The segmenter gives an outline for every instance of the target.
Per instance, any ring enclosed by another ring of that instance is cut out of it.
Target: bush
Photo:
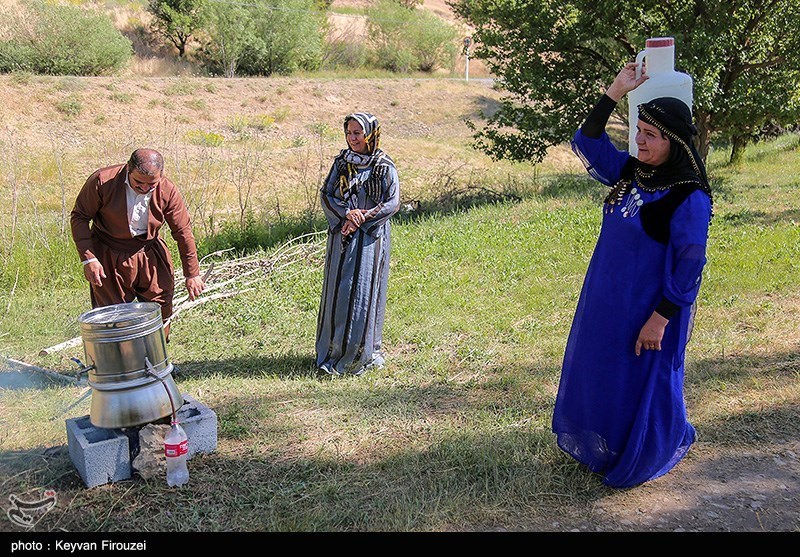
[[[452,69],[458,50],[457,42],[458,33],[456,29],[430,12],[408,8],[392,0],[381,0],[368,10],[368,35],[375,59],[375,65],[396,72],[422,71],[429,72],[442,67]]]
[[[103,75],[118,71],[127,63],[132,54],[132,43],[116,29],[107,16],[70,5],[51,5],[37,0],[22,5],[16,13],[6,15],[0,23],[0,72],[27,71],[40,74],[59,75]]]
[[[222,145],[225,139],[224,136],[214,132],[206,132],[202,130],[188,130],[184,137],[187,142],[191,144],[212,147],[218,147]]]
[[[83,111],[83,106],[79,98],[72,96],[70,96],[56,103],[56,109],[68,117],[74,117],[79,115]]]
[[[205,57],[209,68],[231,78],[235,75],[255,75],[288,74],[298,70],[316,70],[322,62],[323,38],[326,21],[324,13],[314,10],[314,0],[280,0],[276,1],[256,0],[254,4],[215,4],[208,32],[209,38],[204,47]]]
[[[327,40],[324,46],[324,51],[322,63],[323,68],[332,70],[341,69],[354,69],[364,67],[367,63],[368,54],[366,45],[361,42],[354,42],[338,37]]]

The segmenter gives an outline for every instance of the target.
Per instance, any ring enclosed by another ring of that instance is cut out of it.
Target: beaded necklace
[[[620,208],[623,218],[632,217],[636,215],[644,202],[638,189],[650,193],[668,190],[675,186],[683,184],[696,184],[711,197],[711,193],[706,184],[698,177],[703,175],[691,148],[682,138],[653,117],[647,110],[654,109],[662,114],[666,114],[660,107],[652,105],[639,105],[639,118],[654,126],[679,146],[687,155],[693,170],[697,174],[697,178],[684,179],[659,185],[647,185],[648,181],[656,175],[658,168],[645,169],[637,163],[632,174],[628,172],[614,185],[604,201],[604,213],[613,213],[616,207]],[[631,187],[635,178],[638,187]],[[624,205],[623,204],[626,194],[630,194]]]

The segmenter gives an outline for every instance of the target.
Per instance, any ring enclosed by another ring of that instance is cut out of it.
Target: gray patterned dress
[[[319,369],[334,375],[350,374],[359,375],[372,368],[383,367],[382,334],[386,306],[390,248],[390,217],[399,210],[400,198],[398,173],[391,159],[377,148],[365,166],[348,163],[348,155],[353,152],[345,149],[336,157],[321,192],[321,204],[329,224],[325,267],[316,339],[316,364]],[[370,210],[364,223],[351,235],[344,237],[341,232],[348,210],[357,208]]]

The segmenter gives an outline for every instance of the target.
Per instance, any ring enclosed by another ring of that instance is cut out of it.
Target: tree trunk
[[[732,149],[729,162],[730,165],[738,165],[743,162],[745,150],[748,141],[745,136],[737,135],[732,138]]]
[[[711,114],[704,111],[697,111],[696,116],[696,125],[698,132],[695,142],[695,146],[703,161],[705,163],[707,158],[710,146],[711,120]]]

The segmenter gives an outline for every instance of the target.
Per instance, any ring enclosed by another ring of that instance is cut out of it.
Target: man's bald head
[[[159,177],[163,171],[164,165],[163,156],[156,150],[145,148],[134,150],[127,164],[129,172],[134,170],[151,177]]]

